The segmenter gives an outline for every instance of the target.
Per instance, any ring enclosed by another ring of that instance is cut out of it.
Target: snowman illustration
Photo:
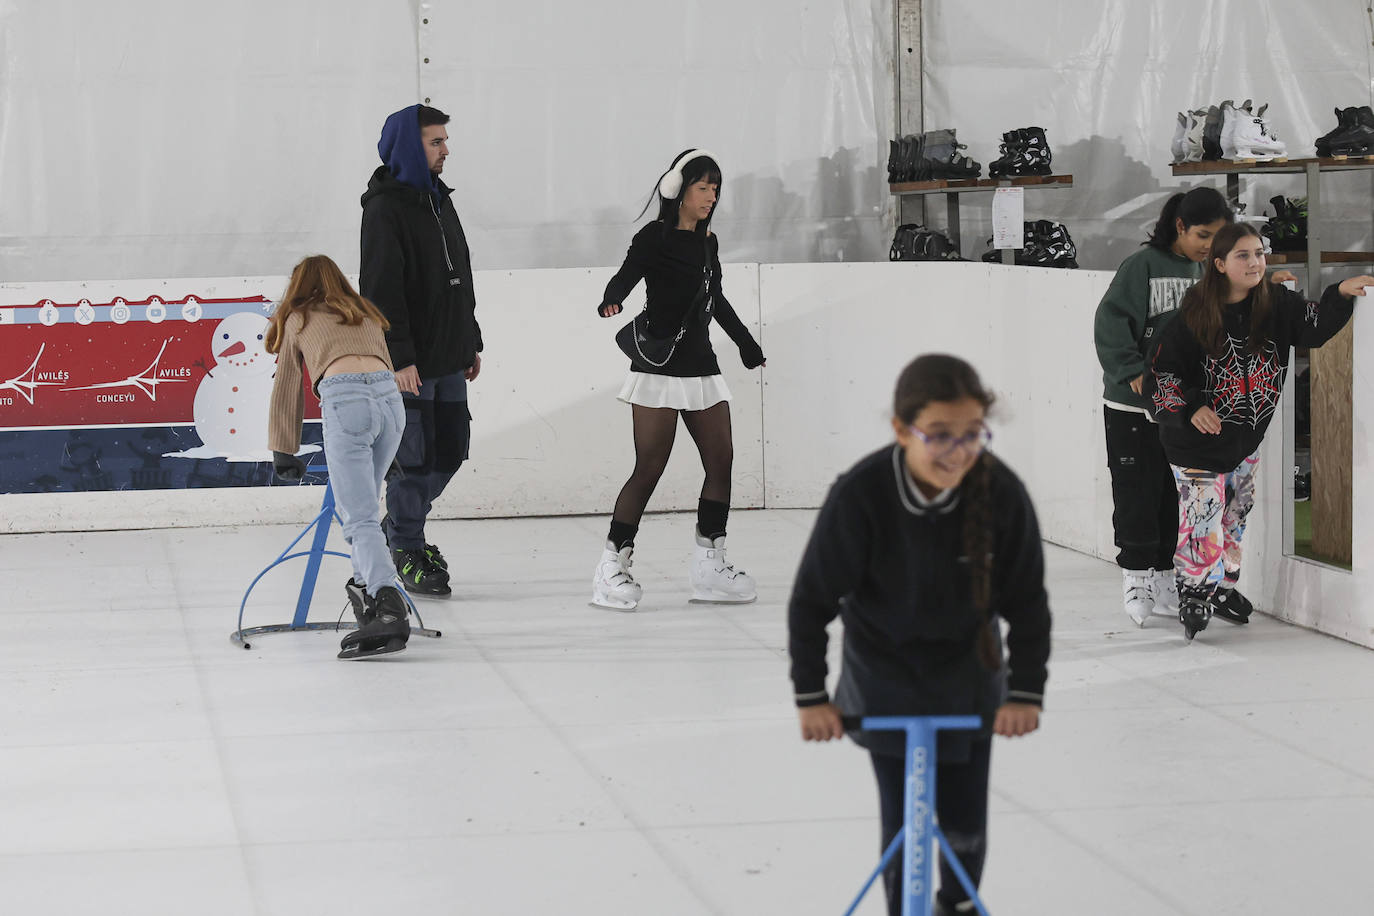
[[[267,442],[269,405],[276,360],[264,347],[268,320],[255,312],[238,312],[220,321],[211,337],[211,352],[216,360],[196,389],[193,405],[194,429],[204,445],[186,451],[169,453],[167,457],[206,458],[224,458],[230,461],[253,462],[272,461],[272,454]],[[305,450],[318,450],[317,445]]]

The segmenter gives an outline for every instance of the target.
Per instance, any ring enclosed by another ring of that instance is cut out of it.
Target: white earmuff
[[[688,162],[699,157],[706,157],[712,159],[719,166],[719,160],[709,151],[702,149],[693,149],[685,153],[677,159],[669,170],[661,177],[658,187],[659,195],[665,199],[672,200],[677,198],[681,194],[684,178],[682,170]]]

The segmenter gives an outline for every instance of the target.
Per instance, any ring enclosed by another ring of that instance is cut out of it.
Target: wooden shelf
[[[1260,173],[1302,173],[1311,165],[1315,164],[1319,171],[1374,169],[1374,156],[1343,159],[1323,158],[1293,158],[1283,161],[1259,162],[1235,162],[1228,160],[1209,160],[1172,164],[1172,174],[1176,176],[1221,174]]]
[[[1073,175],[1026,176],[1007,178],[946,179],[915,182],[895,183],[889,185],[891,193],[898,196],[943,193],[960,193],[984,191],[994,191],[1000,187],[1022,187],[1071,188],[1073,184]]]
[[[1348,251],[1322,251],[1321,256],[1321,264],[1336,263],[1374,264],[1374,252]],[[1299,251],[1290,252],[1274,252],[1267,256],[1267,261],[1270,265],[1305,264],[1309,261],[1307,253]]]

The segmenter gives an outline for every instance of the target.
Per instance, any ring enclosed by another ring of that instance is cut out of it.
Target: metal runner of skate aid
[[[272,563],[267,566],[255,577],[246,590],[240,605],[237,629],[230,634],[231,641],[242,645],[244,649],[251,649],[248,637],[269,633],[308,630],[348,630],[357,628],[357,621],[307,622],[310,605],[323,557],[327,555],[351,559],[350,554],[326,549],[329,530],[335,520],[339,520],[332,491],[332,483],[326,482],[320,511],[316,516]],[[307,565],[298,598],[294,617],[290,623],[265,625],[243,628],[243,616],[247,601],[253,589],[264,576],[281,563],[300,557],[307,557]],[[425,628],[419,612],[410,597],[398,584],[398,589],[420,626],[411,631],[427,637],[438,638],[443,634],[438,630]],[[291,553],[292,549],[314,529],[310,550]],[[307,466],[307,473],[328,472],[325,465]]]
[[[896,730],[906,732],[906,779],[904,803],[904,828],[898,832],[845,914],[852,916],[865,895],[889,864],[900,848],[904,848],[902,882],[902,916],[931,916],[934,903],[933,881],[935,857],[930,854],[932,836],[936,839],[949,864],[981,916],[988,914],[971,880],[934,819],[935,807],[936,739],[940,730],[976,730],[982,726],[981,718],[974,716],[889,717],[844,717],[845,730],[861,729],[868,731]]]

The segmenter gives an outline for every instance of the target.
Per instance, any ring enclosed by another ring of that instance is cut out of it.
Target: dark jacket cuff
[[[799,708],[811,706],[822,705],[830,702],[830,698],[827,691],[823,690],[808,692],[799,692],[794,695],[795,705]]]

